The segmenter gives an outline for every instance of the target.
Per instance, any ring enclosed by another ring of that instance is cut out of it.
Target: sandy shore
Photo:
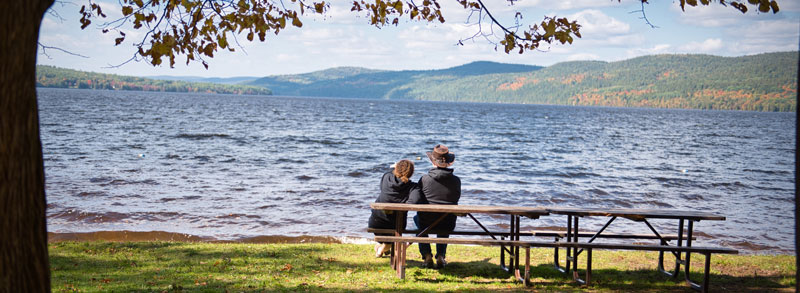
[[[100,241],[123,242],[154,241],[206,242],[217,243],[370,243],[369,239],[350,237],[314,236],[287,236],[269,235],[248,237],[230,240],[221,240],[211,237],[203,237],[194,235],[179,233],[160,231],[124,231],[101,231],[81,233],[58,233],[48,232],[48,242],[75,241]]]

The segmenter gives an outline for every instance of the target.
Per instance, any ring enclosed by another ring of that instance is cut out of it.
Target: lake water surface
[[[416,161],[415,181],[430,167],[423,153],[439,143],[448,145],[457,156],[454,168],[463,181],[461,204],[686,209],[709,211],[727,216],[727,221],[702,221],[696,224],[699,244],[731,246],[750,253],[786,253],[794,251],[794,197],[795,113],[781,113],[611,108],[280,97],[39,89],[39,105],[46,174],[48,231],[58,233],[125,230],[178,232],[221,239],[234,239],[266,235],[294,235],[370,237],[366,232],[369,204],[376,199],[380,177],[394,161],[405,158]],[[566,220],[563,216],[550,216],[535,220],[523,220],[523,229],[563,226]],[[647,232],[647,226],[621,219],[609,228],[609,232]],[[664,233],[675,233],[675,222],[654,220],[653,224]],[[601,218],[581,219],[582,228],[600,228]],[[504,228],[507,220],[487,218],[491,227]],[[465,217],[458,220],[462,228],[476,227]]]

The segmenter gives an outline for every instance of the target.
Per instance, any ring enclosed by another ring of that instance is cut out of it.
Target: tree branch
[[[90,57],[86,56],[69,51],[58,47],[46,46],[41,43],[36,43],[39,45],[37,46],[41,48],[41,53],[49,59],[52,59],[49,54],[47,54],[46,50],[49,49],[60,51],[67,54],[79,57],[85,58],[89,58]]]
[[[646,15],[645,10],[645,6],[643,6],[647,3],[648,4],[647,0],[641,0],[641,10],[635,10],[628,13],[634,14],[632,13],[641,13],[641,17],[639,17],[639,19],[643,19],[647,25],[648,25],[652,28],[658,28],[658,26],[653,25],[649,20]]]

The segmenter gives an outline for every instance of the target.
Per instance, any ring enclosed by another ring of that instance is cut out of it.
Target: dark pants
[[[413,218],[415,224],[420,231],[425,229],[438,219],[443,214],[439,213],[419,213]],[[454,230],[457,219],[455,215],[450,214],[435,226],[431,229],[441,232],[446,232]],[[432,255],[431,246],[427,243],[418,243],[419,251],[423,258],[427,255]],[[440,256],[444,257],[446,256],[447,244],[442,244],[436,243],[436,258]],[[445,233],[441,233],[437,234],[437,238],[449,238],[449,234]],[[422,237],[428,237],[426,235]]]
[[[373,210],[368,222],[368,228],[385,229],[395,229],[396,224],[395,219],[397,213],[386,215],[381,211],[377,210]],[[373,233],[377,236],[396,236],[392,233]],[[405,230],[405,223],[403,223],[402,229]],[[385,244],[389,244],[392,242],[380,242]]]

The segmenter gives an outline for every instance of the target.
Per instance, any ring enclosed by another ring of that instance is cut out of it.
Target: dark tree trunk
[[[35,82],[36,61],[39,27],[46,10],[54,0],[1,0],[0,5],[0,292],[50,292],[50,280],[46,228],[46,206],[44,186],[44,170],[40,137]]]

